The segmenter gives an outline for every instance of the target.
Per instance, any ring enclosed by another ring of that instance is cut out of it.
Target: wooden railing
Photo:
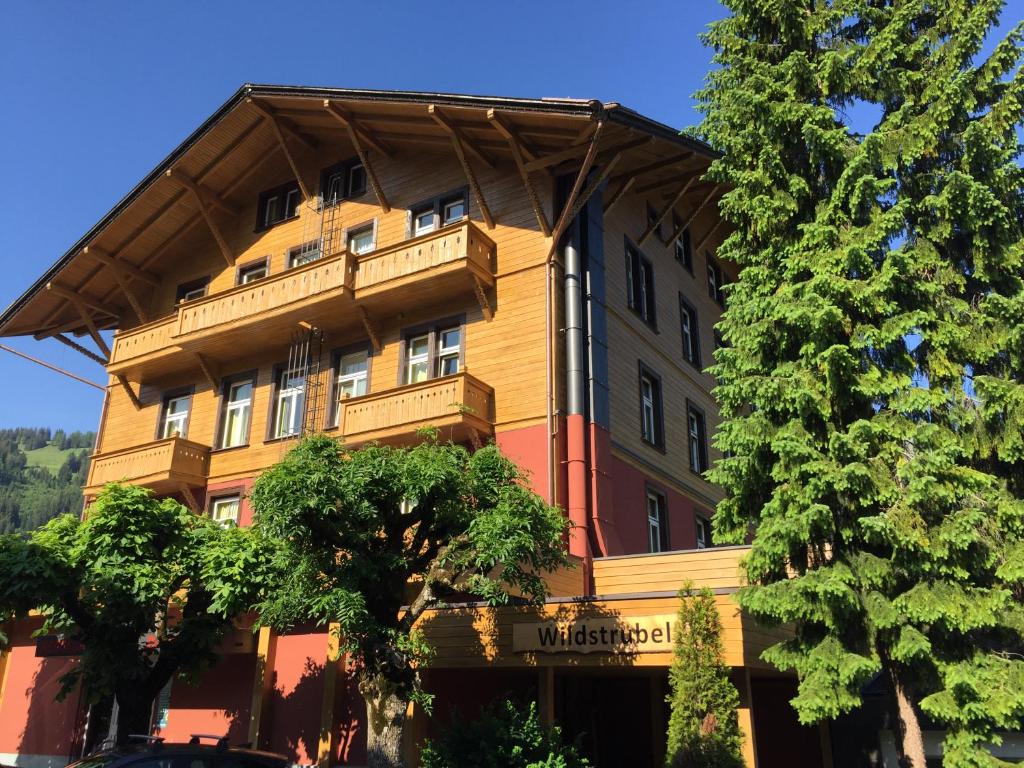
[[[745,584],[739,561],[750,551],[748,546],[734,546],[637,555],[595,558],[593,562],[595,595],[676,591],[686,582],[691,582],[695,588],[732,589]]]
[[[385,439],[410,433],[421,427],[433,426],[442,427],[462,424],[491,432],[492,424],[493,389],[464,371],[458,374],[402,387],[377,394],[362,396],[342,403],[339,425],[342,436],[347,442],[376,439]]]
[[[173,336],[177,327],[178,318],[175,314],[126,331],[119,331],[114,337],[110,360],[112,366],[147,354],[169,348],[173,346]]]
[[[204,484],[209,471],[210,447],[178,437],[172,437],[138,446],[93,456],[90,462],[89,476],[86,491],[97,490],[107,483],[123,481],[154,487],[172,486],[178,484],[193,485]]]
[[[335,257],[320,259],[267,278],[184,304],[178,309],[178,321],[175,337],[182,337],[220,326],[232,324],[346,286],[349,258],[347,252]]]
[[[463,260],[475,266],[483,273],[492,273],[495,243],[470,222],[464,222],[362,256],[358,259],[353,287],[358,291],[380,287],[389,282],[437,267]]]

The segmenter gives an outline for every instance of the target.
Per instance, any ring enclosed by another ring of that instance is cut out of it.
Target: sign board
[[[513,625],[513,652],[568,653],[636,653],[671,652],[673,643],[676,619],[674,614],[661,615],[634,617],[609,617],[579,618],[568,621],[552,621],[536,623],[518,623]]]

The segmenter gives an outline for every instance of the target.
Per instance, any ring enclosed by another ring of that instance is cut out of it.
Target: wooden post
[[[740,696],[740,704],[737,711],[739,727],[743,737],[742,754],[746,768],[758,768],[758,764],[756,744],[756,737],[754,725],[753,704],[749,667],[744,667],[739,671],[742,676],[741,683],[738,687]]]
[[[9,662],[12,650],[0,650],[0,709],[2,709],[6,687],[8,671],[10,664]]]
[[[555,723],[555,700],[554,667],[546,665],[538,668],[538,709],[542,724],[549,727]]]
[[[261,627],[258,634],[256,668],[253,682],[248,739],[253,749],[260,749],[269,746],[260,740],[266,738],[265,726],[269,726],[269,703],[273,688],[273,673],[276,655],[277,635],[268,627]]]
[[[333,622],[329,624],[326,652],[323,671],[324,681],[321,709],[320,730],[317,759],[317,768],[330,768],[331,759],[334,748],[334,702],[339,670],[342,661],[339,655],[340,625]]]

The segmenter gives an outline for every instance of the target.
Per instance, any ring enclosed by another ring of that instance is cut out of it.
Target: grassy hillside
[[[27,466],[36,466],[41,467],[56,475],[71,453],[80,452],[86,449],[62,449],[52,444],[41,448],[24,451],[26,458]]]

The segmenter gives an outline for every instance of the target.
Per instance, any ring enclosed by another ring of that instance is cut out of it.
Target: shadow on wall
[[[267,716],[271,724],[271,750],[285,754],[295,764],[313,764],[316,760],[321,734],[319,721],[324,685],[324,665],[306,657],[301,675],[288,693],[284,693],[278,683],[278,672],[274,671],[272,693],[269,699]]]
[[[26,707],[21,733],[17,738],[17,758],[14,764],[28,768],[54,768],[65,765],[72,756],[74,745],[78,737],[81,694],[76,686],[63,701],[55,701],[60,687],[59,678],[73,668],[77,661],[68,657],[37,658],[23,651],[22,665],[12,665],[10,673],[13,678],[17,666],[27,666],[36,661],[35,669],[28,680],[8,680],[8,689],[5,697],[20,696]],[[7,716],[13,715],[8,708]]]
[[[173,742],[186,741],[194,734],[226,735],[232,744],[241,744],[248,741],[248,736],[251,690],[256,661],[255,654],[226,654],[197,680],[175,679],[171,685],[170,706],[165,727],[155,729],[154,733]]]

